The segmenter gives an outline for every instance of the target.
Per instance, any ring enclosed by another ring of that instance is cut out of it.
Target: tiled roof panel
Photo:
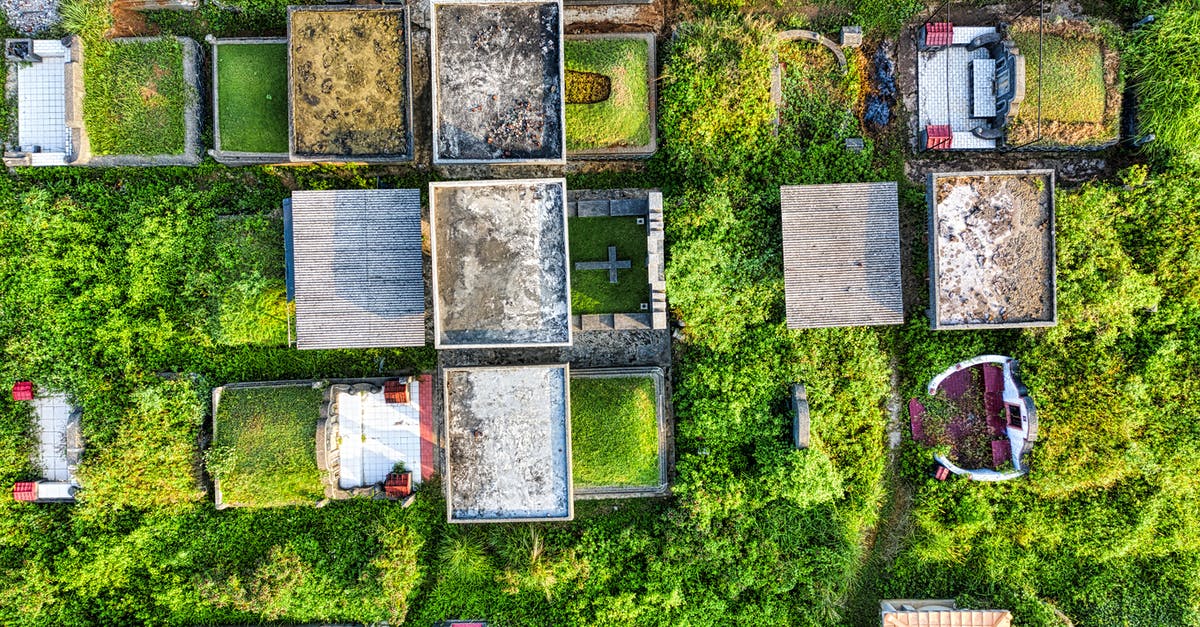
[[[425,345],[425,304],[419,190],[326,190],[294,192],[292,198],[293,249],[295,281],[295,307],[297,347],[304,349],[419,346]]]
[[[781,188],[784,264],[787,324],[791,328],[899,324],[903,322],[903,306],[901,290],[897,185],[893,182],[829,185],[789,186]]]

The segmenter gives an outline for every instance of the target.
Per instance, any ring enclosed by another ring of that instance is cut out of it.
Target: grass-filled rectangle
[[[96,155],[152,155],[183,154],[185,147],[185,109],[189,101],[196,96],[183,75],[183,46],[177,39],[166,38],[152,41],[112,42],[89,46],[84,59],[84,90],[83,115],[92,153]]]
[[[649,44],[644,38],[569,40],[565,42],[566,137],[568,150],[582,150],[644,146],[650,144],[651,122],[649,78]]]
[[[653,378],[632,376],[608,378],[573,378],[570,385],[571,391],[572,468],[574,484],[578,487],[656,486],[660,483],[658,423],[655,386]]]
[[[1007,142],[1011,145],[1019,145],[1038,140],[1043,145],[1094,146],[1118,139],[1123,85],[1120,54],[1120,34],[1113,25],[1103,22],[1068,20],[1046,25],[1044,35],[1036,20],[1020,19],[1012,26],[1011,35],[1025,59],[1025,97],[1009,127]],[[1039,55],[1039,36],[1042,50]]]
[[[646,262],[647,257],[646,226],[638,223],[636,217],[573,217],[568,220],[571,271],[570,271],[572,314],[639,313],[641,304],[649,302],[649,286]],[[617,261],[630,261],[631,268],[618,270],[618,283],[610,283],[607,270],[576,270],[576,262],[608,261],[608,246],[616,246]]]
[[[220,143],[218,148],[225,151],[283,153],[288,152],[287,49],[286,43],[267,44],[221,44],[216,52],[217,62],[218,118]]]
[[[224,389],[221,394],[214,418],[215,439],[207,459],[208,470],[219,484],[223,504],[259,507],[314,504],[324,496],[324,486],[316,461],[316,432],[323,392],[304,386]]]
[[[1044,37],[1042,59],[1039,64],[1037,32],[1016,32],[1013,37],[1019,48],[1026,53],[1026,102],[1032,99],[1035,109],[1040,87],[1042,119],[1051,121],[1098,123],[1103,120],[1106,96],[1103,60],[1100,44],[1097,40],[1070,38],[1049,34]]]

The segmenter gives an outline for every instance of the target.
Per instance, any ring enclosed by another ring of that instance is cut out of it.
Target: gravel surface
[[[57,0],[0,0],[8,23],[12,27],[21,32],[29,34],[34,34],[46,29],[60,21]]]

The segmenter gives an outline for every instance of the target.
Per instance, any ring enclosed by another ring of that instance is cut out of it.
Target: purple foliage
[[[864,113],[864,120],[869,124],[881,128],[887,125],[891,118],[891,108],[894,104],[898,93],[894,72],[894,65],[881,47],[873,57],[873,71],[872,75],[873,93],[868,97]]]

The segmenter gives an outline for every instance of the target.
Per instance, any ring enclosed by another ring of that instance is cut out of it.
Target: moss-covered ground
[[[316,430],[323,393],[308,386],[226,389],[221,396],[214,419],[215,440],[207,455],[208,470],[219,484],[223,503],[229,505],[260,507],[313,504],[324,496],[324,489],[316,462]]]
[[[287,44],[227,44],[219,47],[217,54],[217,71],[221,149],[227,151],[287,153],[288,147]]]
[[[576,487],[639,486],[655,486],[659,484],[659,443],[654,380],[648,377],[626,377],[622,378],[574,378],[571,382],[571,412],[573,480]]]

